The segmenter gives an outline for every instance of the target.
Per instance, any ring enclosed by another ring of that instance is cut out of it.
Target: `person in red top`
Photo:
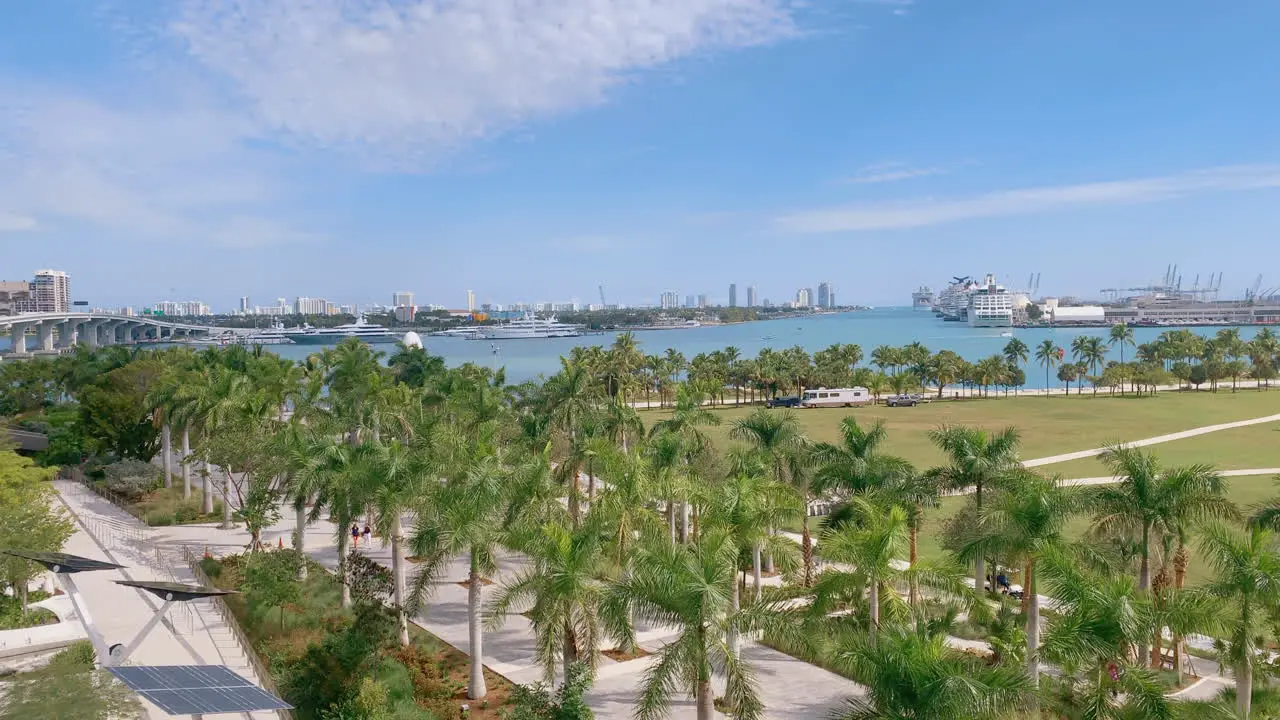
[[[352,539],[353,547],[358,547],[358,543],[360,538],[360,529],[357,524],[353,523],[350,531]]]

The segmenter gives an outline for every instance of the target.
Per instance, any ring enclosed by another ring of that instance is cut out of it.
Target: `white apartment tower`
[[[393,308],[406,307],[412,307],[414,304],[414,294],[409,291],[394,292],[392,306]]]
[[[37,270],[34,275],[34,279],[31,284],[31,302],[34,308],[33,312],[52,312],[57,313],[68,312],[71,308],[70,283],[69,276],[66,272],[55,270]]]

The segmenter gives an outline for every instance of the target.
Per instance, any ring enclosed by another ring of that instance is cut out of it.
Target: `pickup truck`
[[[766,408],[795,408],[800,405],[801,399],[797,396],[785,396],[772,398],[766,401]]]
[[[901,395],[894,395],[886,397],[886,405],[890,407],[909,407],[918,405],[920,402],[920,396],[911,394],[905,394]]]

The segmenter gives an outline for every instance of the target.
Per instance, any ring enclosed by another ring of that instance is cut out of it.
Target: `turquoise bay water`
[[[1010,332],[1033,349],[1047,337],[1068,350],[1072,339],[1080,334],[1107,338],[1108,328],[1009,329],[968,327],[965,323],[945,322],[928,312],[903,308],[889,308],[866,311],[683,329],[634,332],[641,351],[655,355],[673,347],[689,359],[696,354],[736,346],[743,357],[753,357],[763,348],[783,349],[799,345],[811,353],[837,343],[858,343],[867,358],[877,345],[903,346],[917,340],[933,351],[949,349],[969,360],[977,360],[1000,352],[1009,339],[1000,332]],[[422,339],[428,352],[443,356],[450,366],[468,362],[491,367],[505,367],[509,382],[518,382],[559,371],[560,358],[576,346],[610,345],[617,333],[570,338],[492,341],[427,336]],[[302,346],[274,346],[269,349],[287,358],[302,359],[317,348]],[[1151,341],[1167,328],[1134,328],[1137,344]],[[1044,387],[1044,372],[1035,366],[1027,368],[1028,388]],[[1247,340],[1256,335],[1257,327],[1244,327],[1240,335]],[[1215,333],[1218,328],[1192,328],[1206,337]],[[1108,359],[1119,359],[1119,349],[1114,347]],[[1126,349],[1126,359],[1132,359],[1133,347]],[[1059,382],[1051,377],[1051,386]],[[500,350],[493,354],[491,345]]]
[[[903,346],[917,340],[933,351],[949,349],[972,361],[999,353],[1009,339],[1000,333],[1010,331],[1032,349],[1047,337],[1068,350],[1071,340],[1079,334],[1107,338],[1107,328],[1048,328],[1026,329],[970,328],[964,323],[944,322],[928,312],[904,308],[887,308],[867,311],[683,329],[634,332],[642,351],[655,355],[673,347],[688,357],[735,345],[743,357],[752,357],[765,347],[781,349],[799,345],[811,353],[837,343],[859,343],[867,357],[877,345]],[[611,332],[600,335],[553,339],[490,341],[427,336],[422,339],[428,352],[443,356],[450,366],[469,362],[495,368],[505,366],[509,382],[519,382],[555,373],[560,368],[560,358],[576,346],[610,345],[617,333]],[[316,346],[281,345],[267,348],[284,357],[300,360],[320,348]],[[1150,342],[1167,328],[1134,328],[1136,343]],[[1044,372],[1033,364],[1027,369],[1028,388],[1044,387]],[[1241,336],[1247,340],[1256,334],[1258,327],[1241,327]],[[1199,327],[1192,331],[1211,337],[1219,328]],[[1119,359],[1119,348],[1112,348],[1108,359]],[[394,347],[386,344],[378,349],[390,352]],[[8,338],[3,339],[0,350],[8,348]],[[1128,348],[1125,358],[1132,358],[1133,348]],[[1055,387],[1059,382],[1051,376],[1050,384]]]

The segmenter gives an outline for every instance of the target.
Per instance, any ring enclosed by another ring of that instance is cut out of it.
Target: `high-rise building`
[[[472,290],[468,289],[466,292],[466,296],[467,308],[468,312],[475,312],[475,295]]]
[[[296,298],[294,305],[294,313],[301,315],[327,315],[329,303],[324,298],[312,298],[300,296]]]
[[[414,305],[410,305],[397,304],[394,310],[395,319],[399,322],[408,323],[414,323],[417,309]]]
[[[758,307],[757,289],[756,286],[752,285],[747,287],[746,298],[746,307]]]
[[[737,293],[736,284],[730,284],[729,289],[729,299],[728,306],[732,308],[737,307]]]
[[[697,298],[697,308],[705,308],[709,307],[708,295],[704,294],[699,294]]]
[[[679,296],[677,292],[673,291],[666,291],[661,294],[660,301],[660,309],[673,309],[679,307]]]
[[[0,281],[0,316],[14,315],[28,311],[32,305],[31,294],[31,284],[27,281]]]
[[[66,272],[55,270],[37,270],[34,275],[34,279],[30,284],[30,301],[32,306],[30,312],[53,313],[67,312],[71,309],[70,284],[69,276]]]
[[[241,314],[250,314],[252,309],[249,296],[242,296],[239,301],[239,310]]]
[[[818,288],[817,297],[817,303],[820,308],[830,308],[834,307],[834,295],[832,287],[829,282],[821,282]]]
[[[696,295],[690,294],[685,296],[685,300],[684,305],[685,308],[692,308],[696,307]]]
[[[393,308],[406,307],[410,307],[414,305],[414,294],[409,291],[394,292],[392,306]]]
[[[813,304],[813,293],[812,289],[806,288],[801,288],[797,291],[796,296],[795,305],[798,307],[811,307]]]
[[[154,304],[152,308],[152,313],[180,317],[200,317],[207,316],[212,314],[209,306],[202,302],[194,301],[164,301]]]

